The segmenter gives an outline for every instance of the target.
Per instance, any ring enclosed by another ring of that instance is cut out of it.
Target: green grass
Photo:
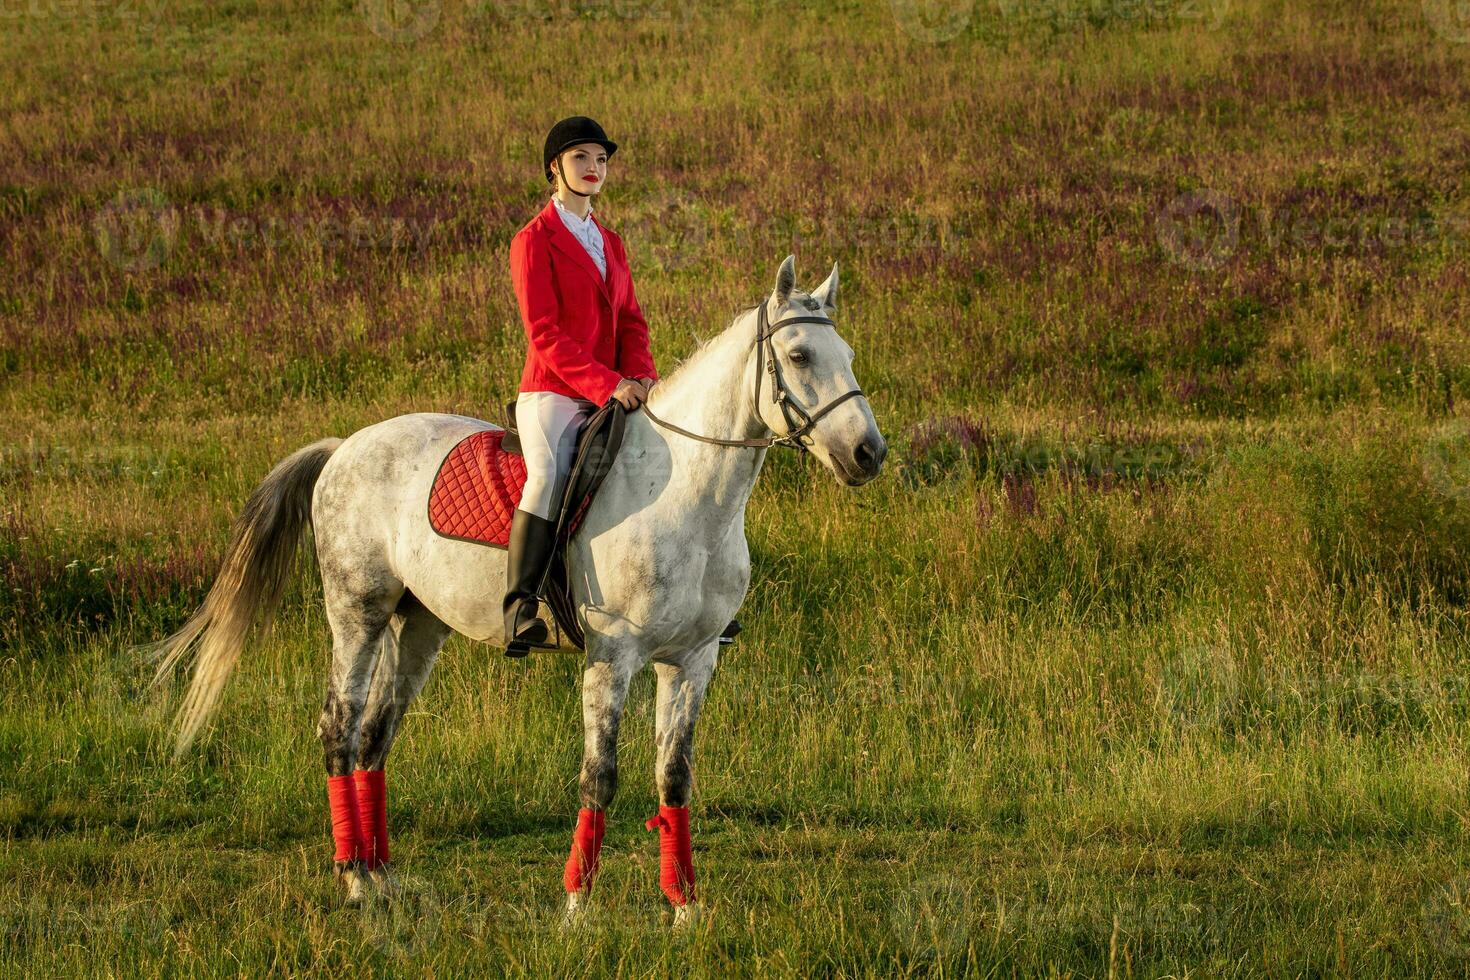
[[[891,976],[1362,976],[1470,974],[1470,779],[1470,343],[1466,343],[1470,53],[1437,3],[1050,3],[976,3],[956,21],[916,3],[605,5],[448,4],[418,40],[380,38],[353,3],[20,5],[0,20],[0,424],[0,973]],[[656,880],[650,676],[634,684],[592,923],[571,937],[556,925],[581,753],[576,657],[507,661],[492,647],[451,639],[389,762],[389,818],[407,898],[389,909],[346,910],[329,875],[330,833],[315,726],[329,649],[316,570],[306,561],[274,629],[248,650],[210,734],[181,765],[168,762],[173,691],[155,691],[125,648],[176,629],[209,588],[234,512],[274,462],[301,445],[410,411],[496,416],[514,391],[525,347],[507,271],[507,240],[542,204],[538,146],[551,120],[590,113],[621,143],[599,213],[625,237],[663,371],[767,290],[788,251],[808,289],[841,264],[840,327],[892,449],[884,478],[852,493],[807,460],[772,453],[748,511],[753,584],[700,724],[693,815],[697,875],[710,915],[696,931],[672,934]]]

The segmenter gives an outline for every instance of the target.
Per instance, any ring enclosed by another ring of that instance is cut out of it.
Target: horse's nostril
[[[886,444],[880,441],[876,444],[870,440],[866,440],[854,449],[854,462],[865,472],[875,472],[882,462],[886,454]]]

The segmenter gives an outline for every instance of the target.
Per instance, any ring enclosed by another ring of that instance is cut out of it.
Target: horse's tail
[[[165,639],[133,648],[158,662],[152,683],[156,685],[195,649],[193,677],[177,717],[176,759],[186,751],[215,706],[244,645],[247,634],[257,619],[263,630],[270,627],[291,571],[303,527],[310,519],[312,491],[324,465],[343,440],[332,436],[302,448],[279,462],[251,494],[235,521],[226,556],[216,579],[199,608],[178,631]]]

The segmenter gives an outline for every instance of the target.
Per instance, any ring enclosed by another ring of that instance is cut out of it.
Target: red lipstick
[[[582,179],[592,183],[598,182],[599,178],[595,175],[589,174]]]

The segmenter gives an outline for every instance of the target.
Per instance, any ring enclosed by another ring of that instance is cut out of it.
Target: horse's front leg
[[[565,868],[564,883],[568,895],[566,912],[569,919],[575,918],[583,907],[597,872],[604,829],[605,811],[615,795],[617,784],[617,738],[632,672],[631,662],[625,656],[587,663],[583,678],[584,755],[580,779],[581,806],[570,854]]]
[[[675,910],[675,926],[683,926],[697,917],[698,907],[695,891],[688,809],[691,793],[695,726],[718,655],[718,640],[691,652],[678,662],[654,664],[658,680],[656,715],[656,781],[660,802],[658,815],[647,822],[648,829],[658,829],[660,836],[660,885]]]

